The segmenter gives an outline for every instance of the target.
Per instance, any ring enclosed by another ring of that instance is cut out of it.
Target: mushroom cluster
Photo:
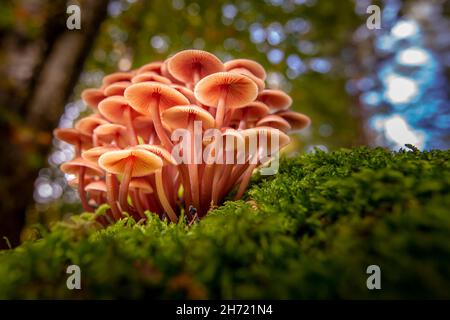
[[[61,171],[76,177],[69,181],[70,185],[77,188],[84,210],[92,213],[101,204],[108,204],[107,214],[97,218],[101,223],[108,224],[121,219],[126,212],[137,220],[144,219],[147,210],[173,222],[177,222],[183,211],[186,219],[190,222],[202,217],[213,207],[219,205],[230,191],[236,190],[235,199],[239,199],[246,190],[254,169],[269,162],[290,140],[286,133],[293,130],[299,130],[309,125],[310,121],[306,115],[289,110],[292,100],[284,91],[265,89],[266,72],[259,63],[246,59],[236,59],[224,63],[211,53],[198,50],[184,50],[163,61],[152,62],[130,72],[118,72],[104,76],[101,88],[92,88],[82,91],[82,100],[93,110],[92,114],[79,120],[73,128],[61,128],[54,130],[55,137],[75,146],[75,158],[61,165]]]

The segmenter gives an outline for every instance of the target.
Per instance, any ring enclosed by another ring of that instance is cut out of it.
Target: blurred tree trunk
[[[52,136],[51,132],[57,125],[65,104],[82,69],[83,64],[92,45],[101,23],[106,17],[107,0],[82,0],[78,2],[81,9],[81,30],[67,30],[66,21],[69,16],[66,12],[66,1],[42,1],[37,5],[35,1],[23,1],[17,4],[14,12],[31,19],[39,16],[43,24],[39,34],[30,36],[20,27],[13,27],[9,30],[0,30],[0,109],[0,156],[0,202],[0,238],[6,237],[14,247],[19,243],[21,230],[24,224],[26,210],[33,202],[33,185],[39,169],[45,165],[51,146]],[[0,239],[0,248],[7,248],[7,241]]]

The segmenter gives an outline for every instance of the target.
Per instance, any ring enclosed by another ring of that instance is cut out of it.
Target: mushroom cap
[[[105,76],[102,81],[102,83],[105,87],[113,83],[125,81],[131,81],[133,74],[132,72],[116,72]]]
[[[161,75],[169,79],[174,83],[181,84],[183,84],[184,83],[178,80],[174,77],[172,75],[169,71],[168,68],[168,60],[169,59],[165,60],[161,66]]]
[[[159,74],[161,74],[161,66],[163,65],[163,61],[153,61],[155,62],[151,62],[142,66],[137,70],[137,74],[139,74],[147,72],[155,72]]]
[[[98,104],[104,99],[107,97],[104,94],[103,89],[97,88],[90,88],[83,90],[81,94],[81,97],[84,103],[88,106],[94,109],[97,109]]]
[[[151,152],[161,158],[165,164],[177,165],[177,163],[175,159],[171,154],[171,153],[167,151],[164,147],[156,145],[145,144],[141,144],[141,145],[136,146],[136,148],[141,148],[150,152]]]
[[[194,95],[194,92],[188,88],[182,85],[176,84],[171,84],[170,86],[175,89],[181,93],[188,99],[191,104],[195,104],[196,103],[196,99]]]
[[[107,188],[106,183],[102,180],[99,180],[91,182],[85,186],[85,191],[92,191],[103,192],[107,192]]]
[[[76,158],[63,164],[60,167],[61,171],[68,174],[78,174],[79,170],[79,169],[83,167],[86,168],[85,174],[93,176],[103,176],[104,174],[103,170],[94,163],[86,160],[80,157]]]
[[[108,172],[115,174],[123,174],[125,170],[125,167],[129,159],[134,159],[134,164],[131,173],[131,177],[140,177],[148,175],[163,167],[163,162],[157,155],[142,148],[134,148],[136,147],[127,149],[107,152],[100,156],[98,161],[101,168]]]
[[[87,135],[92,135],[95,128],[96,128],[101,125],[106,124],[109,122],[100,117],[96,114],[81,119],[76,122],[75,127],[80,133]]]
[[[122,96],[112,96],[103,100],[98,106],[99,112],[107,119],[113,122],[121,124],[126,124],[126,119],[124,115],[125,111],[128,109],[130,110],[132,119],[140,115],[140,114],[133,109],[129,104],[126,98]]]
[[[53,131],[54,136],[58,139],[67,143],[74,145],[78,144],[78,143],[91,145],[91,137],[88,135],[82,133],[78,130],[73,128],[58,128]]]
[[[69,180],[67,180],[67,183],[70,187],[75,188],[78,186],[79,182],[78,176],[75,176],[75,177]],[[87,183],[87,184],[93,181],[93,180],[92,176],[85,176],[85,183]]]
[[[225,105],[229,108],[237,108],[242,107],[255,100],[258,93],[258,89],[255,83],[249,78],[238,73],[224,72],[220,72],[218,73],[212,74],[204,78],[198,82],[194,90],[195,97],[202,104],[212,107],[217,107],[220,98],[223,93],[225,96]]]
[[[275,128],[285,132],[289,131],[291,128],[291,126],[288,121],[287,121],[280,116],[273,114],[269,115],[268,115],[261,119],[255,124],[258,126],[266,126]]]
[[[172,83],[169,79],[154,72],[145,72],[138,74],[132,78],[131,82],[134,84],[135,83],[153,81],[166,84],[170,84]]]
[[[105,96],[123,95],[123,93],[128,86],[132,84],[131,83],[130,81],[120,81],[111,84],[105,87],[103,91]]]
[[[98,127],[94,130],[94,134],[98,137],[99,140],[105,143],[111,143],[115,139],[119,140],[117,142],[121,148],[127,146],[129,141],[128,142],[127,128],[122,125],[113,123],[111,124],[105,124]]]
[[[230,71],[237,68],[244,68],[251,72],[254,75],[260,79],[264,81],[266,78],[266,74],[265,70],[262,65],[261,65],[255,61],[248,59],[233,59],[235,60],[231,60],[224,63],[225,69],[226,71]]]
[[[167,60],[167,64],[168,70],[173,77],[185,83],[194,83],[194,75],[195,71],[199,72],[200,79],[213,73],[225,71],[223,63],[214,55],[206,51],[190,49],[179,52]]]
[[[119,150],[119,148],[112,146],[101,146],[99,147],[95,147],[84,151],[81,156],[84,159],[91,162],[97,163],[100,156],[105,153],[111,151]]]
[[[240,120],[244,118],[244,116],[246,121],[256,121],[260,119],[268,114],[270,110],[268,106],[261,102],[257,101],[254,101],[241,108],[233,110],[232,120]]]
[[[132,178],[130,182],[129,188],[134,189],[139,189],[143,191],[145,193],[153,193],[153,189],[151,185],[146,178],[140,177],[135,177],[137,178]]]
[[[209,112],[200,107],[196,105],[189,105],[187,106],[176,106],[166,110],[162,114],[162,120],[170,129],[174,130],[178,128],[187,128],[190,120],[197,121],[201,121],[203,129],[208,129],[214,127],[215,120]]]
[[[265,87],[265,81],[257,77],[247,69],[243,68],[236,68],[229,71],[230,72],[238,73],[246,76],[250,78],[256,84],[258,88],[258,92],[261,92]]]
[[[290,107],[292,103],[292,98],[284,92],[280,90],[270,89],[266,89],[259,93],[257,100],[260,101],[264,102],[271,110],[276,111],[284,110]]]
[[[133,84],[125,90],[124,96],[132,107],[139,112],[143,114],[150,114],[150,108],[152,104],[159,102],[159,108],[160,112],[175,105],[185,105],[189,104],[189,100],[181,93],[167,85],[155,82],[143,82],[141,83]]]
[[[249,138],[258,138],[258,146],[260,137],[265,136],[267,141],[266,143],[270,148],[272,136],[274,139],[278,139],[278,143],[279,149],[289,144],[290,140],[289,136],[284,133],[276,128],[268,127],[253,127],[255,128],[246,129],[241,131],[242,135],[246,138],[246,145]]]
[[[276,115],[280,116],[286,120],[287,121],[288,121],[291,126],[292,130],[300,130],[305,128],[309,126],[311,122],[310,118],[304,114],[292,111],[283,111],[276,113]]]

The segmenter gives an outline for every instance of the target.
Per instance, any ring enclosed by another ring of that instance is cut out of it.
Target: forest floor
[[[233,298],[265,299],[270,298],[365,298],[373,299],[408,298],[450,298],[450,151],[420,152],[414,148],[393,152],[380,148],[373,149],[363,147],[327,153],[319,151],[315,153],[282,160],[279,173],[270,177],[255,176],[244,200],[227,202],[190,228],[181,219],[179,224],[169,224],[149,215],[148,222],[136,224],[132,219],[125,219],[105,229],[99,227],[89,214],[83,214],[57,224],[39,240],[26,242],[17,248],[0,252],[0,298]],[[81,271],[80,290],[67,289],[68,265],[78,265]],[[378,266],[381,289],[368,290],[368,266]]]

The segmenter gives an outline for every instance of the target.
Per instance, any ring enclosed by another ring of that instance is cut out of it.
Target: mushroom
[[[255,61],[248,59],[236,59],[225,62],[224,65],[226,71],[231,71],[235,69],[245,69],[252,73],[255,76],[260,79],[264,81],[266,78],[266,74],[265,70],[260,64]]]
[[[83,90],[81,94],[81,97],[84,103],[88,106],[94,109],[97,109],[98,104],[104,99],[107,97],[105,95],[102,88],[89,88],[84,90]]]
[[[292,102],[292,98],[284,92],[279,90],[270,89],[266,89],[259,93],[257,100],[262,102],[266,104],[272,111],[279,111],[288,109],[291,106]]]
[[[212,186],[212,201],[214,204],[218,204],[219,200],[232,186],[232,183],[230,186],[230,179],[231,173],[236,164],[240,161],[240,158],[243,158],[245,151],[245,140],[241,132],[231,128],[226,128],[222,134],[225,143],[223,144],[224,158],[223,170],[215,172],[214,179]]]
[[[82,154],[82,158],[88,161],[95,163],[97,163],[100,156],[105,153],[111,151],[120,150],[119,148],[112,146],[98,146],[100,147],[96,147],[83,151]]]
[[[122,124],[126,126],[129,134],[129,140],[132,146],[138,143],[136,134],[133,125],[133,118],[138,117],[136,116],[141,115],[131,107],[128,102],[127,99],[122,96],[112,96],[103,100],[98,106],[99,112],[107,119],[115,123]]]
[[[117,72],[108,75],[103,78],[102,83],[105,87],[110,85],[113,83],[115,83],[125,81],[131,81],[133,74],[132,72]]]
[[[246,140],[246,145],[250,146],[249,151],[249,156],[248,161],[249,165],[242,176],[238,190],[235,196],[235,200],[241,198],[247,187],[254,170],[263,159],[263,156],[268,155],[269,157],[286,145],[290,142],[290,138],[283,132],[277,129],[269,127],[257,127],[241,131]],[[272,143],[273,139],[276,139],[278,148],[275,151]],[[256,150],[253,150],[252,145],[256,146]],[[265,145],[263,145],[262,141],[266,141]]]
[[[285,132],[290,131],[291,127],[288,121],[277,115],[273,114],[269,115],[268,115],[261,119],[255,124],[258,126],[266,126],[278,129],[279,130]]]
[[[93,133],[94,130],[99,126],[104,124],[108,124],[109,122],[104,119],[98,114],[96,114],[80,119],[75,125],[75,129],[76,129],[83,134],[87,135],[92,137],[94,146],[97,146],[98,144],[96,137]]]
[[[231,121],[239,121],[238,129],[246,129],[249,122],[255,122],[262,118],[268,114],[270,109],[263,103],[258,101],[254,101],[240,108],[234,109],[231,117]]]
[[[139,68],[136,73],[139,74],[147,72],[155,72],[159,74],[161,74],[161,66],[163,65],[163,61],[156,61],[144,65]]]
[[[252,73],[248,70],[244,68],[237,68],[229,71],[230,72],[234,73],[238,73],[244,75],[248,77],[256,84],[258,88],[258,92],[261,92],[265,87],[265,81],[257,77]]]
[[[152,153],[141,148],[131,147],[128,149],[107,152],[100,156],[98,162],[101,168],[110,173],[117,175],[122,175],[122,179],[120,183],[119,194],[119,203],[122,210],[126,211],[130,210],[127,199],[130,181],[132,177],[141,177],[153,173],[163,166],[163,162],[159,157]],[[108,185],[108,180],[107,182],[108,188],[113,187]]]
[[[199,81],[195,87],[194,92],[196,99],[201,103],[208,106],[217,108],[215,123],[215,128],[221,128],[223,124],[224,116],[227,110],[241,107],[251,102],[256,98],[258,90],[256,84],[246,76],[237,73],[223,72],[219,72],[208,76]]]
[[[146,178],[140,177],[138,178],[132,178],[130,182],[130,186],[129,186],[132,196],[132,200],[141,218],[145,219],[145,208],[151,207],[147,201],[146,195],[153,193],[153,189],[151,185]]]
[[[88,148],[92,146],[91,137],[88,135],[82,133],[76,129],[70,128],[58,128],[53,131],[54,136],[58,139],[75,146],[75,156],[80,156],[83,148]]]
[[[86,185],[85,190],[89,195],[90,193],[91,198],[94,198],[97,205],[101,204],[103,195],[105,195],[107,191],[106,183],[102,180],[97,180],[91,182]]]
[[[97,127],[94,131],[94,137],[96,141],[114,145],[121,148],[125,148],[128,145],[129,137],[127,134],[127,128],[121,124],[107,123],[109,124],[104,124]]]
[[[162,206],[172,222],[177,222],[178,218],[171,205],[167,197],[166,192],[164,188],[163,166],[173,165],[177,164],[175,160],[169,152],[165,149],[159,146],[151,145],[144,145],[146,144],[136,147],[147,151],[153,154],[158,157],[162,163],[160,167],[155,170],[155,174],[156,188],[157,194]]]
[[[202,128],[206,130],[214,126],[214,119],[207,111],[196,105],[190,105],[186,106],[176,106],[166,110],[162,114],[162,120],[173,130],[177,128],[186,128],[189,130],[191,139],[190,144],[190,150],[183,150],[183,153],[188,151],[189,163],[188,162],[190,181],[190,186],[193,204],[197,209],[200,208],[200,196],[198,180],[198,166],[197,155],[199,147],[195,145],[194,128],[194,122],[196,121],[200,123]],[[188,183],[184,181],[185,185]]]
[[[120,81],[111,84],[105,87],[103,91],[105,96],[109,96],[122,95],[125,90],[131,83],[130,81]]]
[[[196,100],[193,91],[186,87],[178,84],[171,84],[170,86],[175,89],[181,93],[188,99],[191,104],[195,104],[196,102]]]
[[[158,144],[160,143],[158,138],[154,127],[152,118],[151,117],[146,115],[136,117],[133,121],[133,125],[135,129],[137,136],[142,138],[141,139],[145,142],[143,143],[154,144]]]
[[[305,128],[309,126],[311,122],[310,118],[307,116],[301,113],[296,112],[287,110],[288,111],[280,111],[275,114],[279,116],[286,120],[290,124],[291,128],[291,130],[300,130]]]
[[[185,96],[176,90],[164,84],[153,82],[144,82],[140,83],[134,84],[125,90],[125,97],[132,107],[140,113],[150,115],[153,121],[155,129],[160,140],[165,148],[169,150],[172,148],[172,143],[163,127],[160,116],[162,111],[176,105],[187,105],[189,102]]]
[[[169,58],[167,64],[168,70],[172,76],[181,82],[195,86],[202,78],[214,73],[225,71],[223,64],[216,56],[208,52],[200,50],[191,50],[182,51]]]
[[[78,181],[78,191],[81,202],[84,210],[92,213],[93,210],[88,203],[85,192],[85,175],[98,176],[103,176],[104,172],[94,163],[88,161],[80,157],[74,159],[61,165],[60,168],[64,173],[77,175]]]
[[[153,81],[166,84],[170,84],[172,83],[169,79],[154,72],[145,72],[143,73],[137,74],[137,75],[133,77],[131,81],[133,84],[142,82]]]

